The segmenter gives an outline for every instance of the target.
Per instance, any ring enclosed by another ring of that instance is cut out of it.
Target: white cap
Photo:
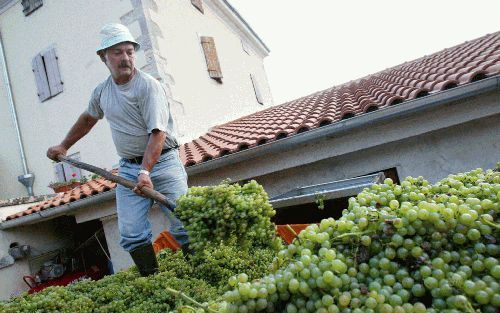
[[[134,44],[136,51],[141,47],[135,40],[127,27],[121,24],[117,23],[108,23],[101,28],[100,34],[101,38],[101,42],[100,46],[96,50],[97,53],[102,50],[123,42],[130,42]]]

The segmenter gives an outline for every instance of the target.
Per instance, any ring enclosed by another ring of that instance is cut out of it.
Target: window
[[[202,4],[202,0],[191,0],[192,5],[198,9],[201,13],[204,13],[203,5]]]
[[[78,181],[82,178],[82,174],[81,169],[73,166],[69,164],[62,162],[60,162],[55,164],[55,173],[57,178],[57,182],[69,182],[73,179],[77,180]],[[78,152],[68,156],[71,158],[80,161],[80,153]]]
[[[46,51],[35,56],[32,62],[32,69],[34,73],[38,92],[38,96],[41,102],[55,96],[63,91],[63,83],[60,74],[58,64],[58,59],[54,47]]]
[[[43,5],[43,1],[41,0],[22,0],[23,12],[25,16],[28,16]]]
[[[276,214],[273,219],[276,224],[291,224],[316,223],[327,217],[340,218],[343,209],[348,207],[348,198],[356,195],[365,188],[378,183],[382,183],[386,176],[381,172],[374,174],[362,176],[319,184],[300,187],[269,199],[270,202],[276,210]]]
[[[260,90],[260,88],[256,79],[254,75],[252,74],[250,74],[250,78],[253,86],[256,98],[259,104],[264,104],[264,103]]]
[[[209,72],[209,76],[220,83],[222,83],[222,78],[223,78],[219,62],[215,45],[213,37],[201,36],[201,42],[204,53],[208,71]]]

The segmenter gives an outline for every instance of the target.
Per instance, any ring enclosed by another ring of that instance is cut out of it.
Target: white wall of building
[[[8,101],[8,88],[3,75],[5,69],[4,68],[2,62],[0,62],[0,71],[2,71],[2,75],[0,75],[0,130],[2,135],[0,137],[0,171],[1,175],[0,180],[0,197],[4,195],[23,195],[26,191],[25,187],[21,184],[16,182],[17,176],[24,174],[20,151],[11,108]],[[0,38],[4,37],[4,31],[3,26],[0,29]],[[1,177],[9,177],[9,179],[4,181]]]
[[[243,51],[240,40],[243,36],[236,27],[214,12],[215,5],[208,1],[203,15],[187,1],[180,0],[141,2],[130,0],[82,0],[66,1],[44,0],[41,7],[28,16],[24,16],[20,0],[0,13],[0,33],[2,37],[11,84],[29,170],[35,174],[34,195],[52,193],[47,186],[49,182],[56,179],[52,162],[45,156],[47,148],[60,142],[81,113],[86,109],[89,97],[96,85],[108,77],[109,72],[94,52],[98,44],[100,28],[107,22],[121,22],[129,26],[134,36],[146,43],[137,55],[136,66],[148,70],[154,68],[159,59],[167,60],[167,71],[170,78],[165,84],[175,83],[171,88],[174,102],[172,106],[178,120],[182,143],[186,142],[205,132],[211,127],[263,108],[256,100],[249,74],[253,73],[258,79],[266,105],[270,105],[272,100],[262,62],[265,53],[253,47],[249,37],[247,44],[251,50],[250,55]],[[22,166],[7,102],[5,88],[0,86],[0,145],[5,148],[0,149],[0,198],[9,198],[26,195],[26,190],[17,180],[17,176],[22,174]],[[89,134],[72,148],[69,153],[80,152],[82,161],[110,169],[119,162],[115,151],[107,122],[103,120],[99,122]],[[39,101],[32,66],[33,57],[49,47],[55,47],[64,91],[43,103]],[[224,77],[222,85],[208,77],[204,56],[199,40],[200,35],[214,36]],[[158,47],[149,47],[152,41],[157,42]]]
[[[98,32],[105,22],[120,22],[119,17],[132,9],[130,1],[94,1],[90,4],[85,0],[67,1],[45,0],[43,6],[28,16],[24,16],[20,0],[0,16],[0,29],[3,41],[11,85],[29,169],[35,174],[34,190],[35,194],[51,193],[48,183],[55,178],[53,164],[45,155],[47,148],[60,142],[81,113],[86,109],[89,97],[94,87],[109,75],[107,69],[96,55],[95,50],[99,42]],[[52,98],[42,103],[38,99],[35,79],[32,69],[32,60],[34,56],[51,46],[55,46],[57,54],[64,91]],[[117,163],[118,158],[112,144],[108,122],[99,122],[87,137],[73,147],[70,152],[80,152],[82,159],[90,163],[108,168]],[[1,172],[0,181],[2,186],[9,185],[0,189],[0,197],[5,198],[26,195],[25,189],[17,180],[17,176],[22,174],[20,167],[19,154],[13,140],[4,137],[12,137],[12,122],[2,123],[0,140],[5,142],[0,154],[0,167],[10,169]],[[3,89],[0,104],[2,113],[6,111],[7,103]],[[2,121],[10,115],[1,114]]]
[[[188,1],[157,1],[157,11],[150,10],[151,20],[157,24],[162,31],[162,36],[157,37],[161,54],[166,56],[167,71],[172,76],[174,81],[170,87],[173,98],[181,104],[181,115],[178,119],[182,142],[191,140],[207,132],[212,127],[265,108],[273,103],[272,97],[263,64],[263,59],[267,53],[262,51],[259,47],[252,43],[252,39],[242,31],[230,20],[230,16],[220,10],[220,0],[203,1],[204,9],[203,14]],[[209,77],[204,54],[200,41],[200,36],[208,36],[214,38],[217,53],[223,76],[221,84]],[[255,75],[260,86],[261,93],[264,99],[264,105],[258,104],[250,77],[251,73]],[[247,43],[249,55],[242,48],[242,39]]]

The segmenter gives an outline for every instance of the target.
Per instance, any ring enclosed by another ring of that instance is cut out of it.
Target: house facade
[[[227,178],[239,182],[256,179],[273,199],[284,199],[282,195],[299,194],[298,188],[314,190],[314,186],[345,186],[361,177],[386,176],[397,182],[408,176],[422,176],[434,183],[452,173],[468,171],[479,167],[493,169],[500,158],[500,50],[497,44],[500,33],[494,33],[401,65],[279,105],[271,107],[212,128],[209,132],[183,145],[179,151],[188,173],[190,186],[216,184]],[[97,230],[101,226],[105,235],[106,248],[116,272],[133,264],[130,257],[119,247],[114,192],[115,184],[98,177],[83,186],[9,215],[0,225],[1,246],[0,257],[12,240],[31,245],[31,239],[25,235],[43,223],[63,224],[71,223],[75,233],[77,229]],[[273,201],[277,211],[276,220],[280,223],[305,223],[318,222],[319,215],[314,199],[297,205],[286,205]],[[323,214],[338,216],[346,204],[349,194],[336,189],[328,194],[343,194],[325,199]],[[168,226],[156,207],[150,212],[155,237]],[[0,274],[27,271],[28,267],[16,263],[0,270]],[[52,227],[46,234],[49,242],[54,231],[61,227]],[[0,291],[3,297],[11,291]],[[16,239],[24,233],[23,241]],[[362,185],[353,185],[351,191]]]
[[[176,119],[180,142],[187,142],[208,131],[214,126],[272,105],[272,99],[263,64],[269,50],[262,41],[229,3],[223,0],[191,1],[186,0],[152,1],[124,0],[86,1],[24,0],[1,0],[0,5],[0,33],[4,59],[0,64],[2,71],[0,93],[0,144],[5,148],[0,151],[0,198],[4,199],[27,195],[26,187],[16,181],[21,174],[34,174],[34,195],[50,193],[49,182],[67,180],[68,174],[62,175],[52,162],[45,157],[47,148],[60,142],[77,118],[86,109],[92,89],[110,74],[95,52],[99,42],[99,31],[106,22],[119,22],[127,26],[141,46],[136,58],[136,67],[150,74],[162,83],[169,97],[171,109]],[[107,122],[103,120],[97,124],[90,134],[69,151],[86,162],[111,169],[118,161]]]

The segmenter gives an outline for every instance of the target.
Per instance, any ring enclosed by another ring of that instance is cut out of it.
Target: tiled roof
[[[11,215],[6,218],[7,221],[27,215],[42,211],[46,209],[52,208],[66,204],[108,191],[112,190],[116,187],[116,183],[110,181],[101,177],[83,184],[69,191],[62,193],[60,193],[56,196],[48,200],[38,204],[30,207],[23,211],[16,214]]]
[[[276,140],[330,124],[340,120],[406,101],[496,75],[500,73],[500,31],[482,37],[397,66],[366,77],[318,92],[238,119],[216,127],[206,134],[180,147],[181,157],[187,167]]]
[[[40,195],[38,196],[30,196],[15,198],[4,200],[0,200],[0,208],[2,207],[17,206],[15,205],[26,204],[42,201],[54,197],[54,195]]]
[[[469,83],[480,79],[500,74],[500,31],[404,64],[367,76],[363,78],[321,91],[238,119],[216,127],[206,134],[180,147],[180,154],[185,166],[191,166],[232,153],[274,141],[316,128],[324,126],[343,119],[419,97]],[[8,216],[7,220],[13,219],[78,200],[115,188],[116,184],[102,178],[98,178],[19,213]]]

